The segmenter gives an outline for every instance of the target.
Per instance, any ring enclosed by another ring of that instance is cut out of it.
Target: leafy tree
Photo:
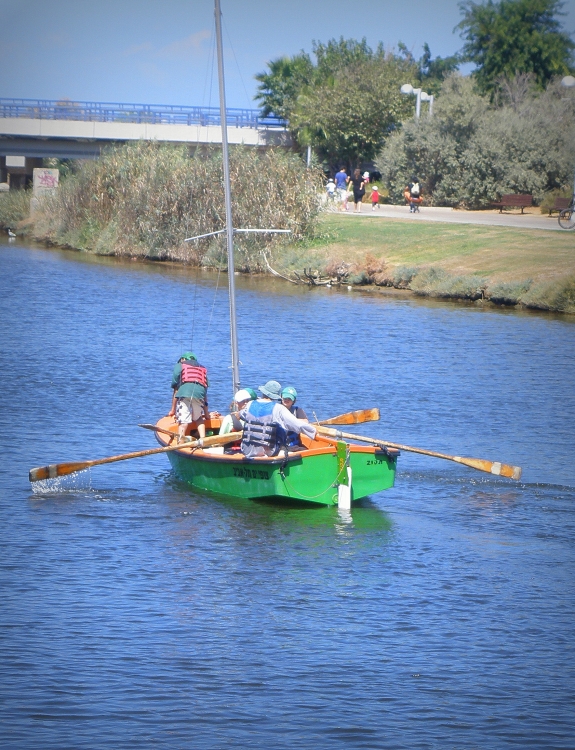
[[[332,39],[325,44],[314,41],[312,49],[317,61],[315,82],[319,84],[334,76],[344,73],[347,69],[351,69],[377,58],[381,58],[385,56],[381,45],[374,54],[364,37],[361,41],[340,37],[339,41]]]
[[[453,75],[445,81],[433,117],[405,123],[386,143],[376,162],[393,199],[401,203],[403,190],[413,173],[418,177],[427,200],[434,205],[463,205],[474,208],[485,207],[504,193],[532,193],[538,202],[550,191],[571,185],[574,165],[574,153],[564,145],[575,142],[575,92],[567,94],[557,81],[550,84],[544,93],[525,90],[522,81],[508,83],[511,88],[522,89],[523,94],[496,107],[491,104],[489,97],[480,95],[474,88],[472,79]]]
[[[412,60],[385,53],[382,44],[373,52],[364,39],[360,41],[342,38],[325,43],[313,42],[316,64],[303,52],[291,58],[281,58],[269,63],[269,72],[257,74],[256,78],[261,84],[256,98],[260,101],[263,115],[273,113],[288,120],[291,134],[301,146],[313,145],[333,166],[343,160],[350,167],[373,157],[381,147],[384,139],[412,109],[412,104],[400,95],[399,86],[407,80],[417,80],[417,64]]]
[[[440,57],[432,58],[430,49],[428,44],[424,42],[423,49],[423,54],[419,61],[419,76],[422,87],[430,94],[437,95],[445,78],[449,75],[457,70],[460,63],[460,58],[458,54],[444,58]]]
[[[279,58],[268,63],[269,72],[259,73],[255,77],[260,83],[255,99],[259,100],[263,117],[273,114],[281,118],[289,120],[299,94],[304,86],[310,85],[313,79],[314,67],[310,57],[303,52],[291,58],[285,57]]]
[[[564,4],[558,0],[502,0],[496,3],[491,0],[484,4],[477,3],[472,0],[466,0],[460,4],[464,17],[458,26],[465,41],[462,53],[462,61],[476,63],[477,68],[473,75],[481,92],[492,94],[498,85],[498,80],[502,75],[512,78],[518,73],[532,73],[540,89],[555,76],[567,74],[571,69],[575,44],[568,35],[560,30],[561,26],[556,17]]]
[[[390,56],[385,59],[374,59],[355,62],[333,77],[328,78],[318,85],[304,89],[298,98],[290,123],[300,143],[313,145],[322,157],[333,167],[342,161],[350,168],[372,159],[382,146],[386,136],[412,111],[412,103],[400,94],[400,86],[405,80],[405,64]]]

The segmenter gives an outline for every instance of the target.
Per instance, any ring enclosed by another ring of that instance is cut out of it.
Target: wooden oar
[[[378,421],[380,418],[380,412],[378,408],[371,408],[373,409],[360,410],[346,413],[330,419],[318,421],[320,425],[327,425],[332,424],[336,425],[357,424],[372,421]]]
[[[31,469],[29,473],[29,481],[33,482],[67,475],[84,470],[93,466],[109,463],[181,449],[194,448],[200,447],[200,440],[193,440],[169,446],[123,454],[96,460],[55,464]],[[203,439],[201,448],[217,445],[221,445],[241,439],[242,432],[233,432],[220,436],[212,436]]]
[[[342,414],[336,417],[321,421],[313,424],[328,425],[332,424],[337,425],[342,425],[357,424],[372,421],[378,421],[380,418],[380,412],[378,408],[359,410]],[[153,424],[138,424],[139,427],[169,435],[175,437],[176,433]]]
[[[337,430],[319,426],[317,429],[319,434],[339,439],[343,438],[356,440],[369,443],[375,445],[389,447],[405,451],[417,453],[434,457],[453,461],[484,472],[519,480],[521,476],[522,471],[521,467],[504,464],[483,459],[471,458],[449,455],[382,440],[378,440],[349,433],[345,433]]]
[[[169,435],[173,438],[179,436],[175,432],[162,428],[158,427],[157,425],[151,424],[138,424],[138,426],[147,429],[162,433],[168,435]]]

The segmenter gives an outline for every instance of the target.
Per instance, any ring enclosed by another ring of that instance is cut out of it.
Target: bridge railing
[[[44,100],[5,98],[0,98],[0,118],[23,118],[128,123],[172,124],[205,126],[220,125],[220,108],[171,105],[109,103],[85,102],[65,100]],[[261,117],[259,111],[255,109],[226,108],[227,126],[263,129],[285,129],[287,122],[275,117]]]

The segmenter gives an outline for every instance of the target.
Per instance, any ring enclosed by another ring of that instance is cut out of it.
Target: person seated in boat
[[[206,435],[205,420],[208,414],[207,391],[209,385],[206,368],[199,364],[193,352],[184,352],[174,367],[171,386],[173,390],[172,406],[167,416],[174,416],[178,425],[178,441],[182,441],[190,423],[194,422],[199,436],[202,440]]]
[[[285,445],[287,432],[292,431],[298,434],[303,433],[312,439],[316,437],[316,428],[303,420],[297,419],[281,402],[282,386],[276,381],[270,380],[258,389],[261,395],[254,401],[249,402],[240,412],[239,417],[243,423],[243,437],[241,445],[241,450],[244,455],[251,458],[277,455]]]
[[[295,405],[297,397],[297,392],[295,388],[291,386],[287,386],[282,389],[281,394],[281,400],[283,405],[298,419],[309,422],[307,415],[303,408]],[[299,434],[293,431],[288,431],[286,435],[286,446],[289,451],[297,451],[305,449],[300,440]]]
[[[221,423],[219,434],[222,435],[243,430],[243,424],[240,420],[239,415],[240,411],[246,407],[249,402],[256,399],[257,395],[256,391],[250,388],[241,389],[234,395],[234,402],[236,410],[225,416]],[[226,453],[235,453],[240,450],[241,439],[239,441],[226,445],[225,450]]]

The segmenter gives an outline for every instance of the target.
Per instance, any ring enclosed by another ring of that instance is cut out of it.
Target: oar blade
[[[54,464],[29,470],[29,481],[33,482],[70,474],[95,466],[105,464],[177,450],[195,449],[200,447],[200,440],[189,440],[191,441],[157,448],[133,452],[90,461]],[[234,432],[223,435],[211,436],[203,439],[202,446],[224,445],[242,438],[242,432]]]
[[[42,467],[34,468],[29,471],[29,482],[34,482],[44,480],[51,479],[81,471],[89,467],[92,462],[74,462],[72,463],[68,463],[54,464]]]
[[[453,460],[474,469],[495,475],[518,480],[521,478],[522,471],[521,467],[480,459],[454,456]]]
[[[522,472],[522,468],[517,466],[502,464],[501,463],[500,468],[499,475],[516,480],[520,480]]]
[[[358,424],[373,421],[378,421],[380,418],[380,412],[378,408],[373,408],[371,409],[359,410],[343,414],[333,418],[321,421],[320,424],[325,425],[333,424],[336,425],[341,425]]]

